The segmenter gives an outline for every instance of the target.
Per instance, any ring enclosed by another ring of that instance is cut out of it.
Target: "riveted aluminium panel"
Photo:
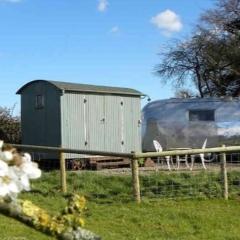
[[[181,147],[189,147],[198,148],[202,146],[205,139],[207,138],[208,147],[214,147],[219,146],[222,144],[235,145],[239,145],[240,141],[240,102],[239,98],[193,98],[189,99],[170,99],[154,101],[146,105],[143,110],[143,151],[155,151],[152,143],[153,139],[157,139],[164,148]],[[192,111],[206,113],[211,112],[215,114],[210,118],[205,118],[205,120],[197,119],[190,119],[190,112]]]

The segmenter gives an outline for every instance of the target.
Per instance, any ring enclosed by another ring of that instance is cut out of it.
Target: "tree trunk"
[[[197,78],[197,82],[198,90],[200,94],[200,97],[203,98],[204,96],[203,91],[202,93],[202,89],[201,76],[199,72],[199,68],[197,67],[196,66],[195,71]]]

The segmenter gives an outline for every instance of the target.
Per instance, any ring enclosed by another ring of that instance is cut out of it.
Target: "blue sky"
[[[0,0],[0,77],[1,81],[0,96],[0,106],[12,107],[16,103],[16,114],[20,113],[20,97],[14,94],[23,84],[35,79],[45,79],[102,85],[134,88],[150,96],[152,100],[168,98],[173,96],[174,92],[170,86],[162,85],[159,78],[153,74],[154,66],[160,62],[158,54],[164,46],[175,38],[183,38],[189,35],[200,14],[213,5],[214,0],[100,0]]]

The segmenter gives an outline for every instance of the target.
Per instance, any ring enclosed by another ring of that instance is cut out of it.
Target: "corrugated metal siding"
[[[116,97],[110,96],[105,96],[105,114],[106,118],[105,131],[105,149],[112,151],[124,152],[139,151],[141,148],[141,137],[140,132],[141,126],[139,125],[140,115],[140,99],[131,97],[124,97],[120,96]]]
[[[140,118],[140,100],[136,98],[122,97],[123,103],[123,122],[124,120],[123,126],[124,146],[124,150],[125,152],[138,151],[141,149],[140,142],[141,142],[140,137],[140,126],[139,122]]]
[[[35,145],[54,146],[60,146],[60,116],[59,95],[59,91],[50,84],[42,83],[40,82],[27,87],[24,92],[21,96],[21,110],[22,132],[22,143],[25,144]],[[44,107],[39,109],[35,107],[37,95],[44,95]],[[41,158],[52,158],[56,156],[55,154],[41,154]]]
[[[89,150],[88,146],[86,143],[87,139],[86,132],[86,124],[87,120],[85,108],[85,95],[77,93],[64,93],[61,97],[61,115],[62,121],[61,125],[62,131],[62,146],[67,148],[80,149],[84,149]],[[73,154],[66,154],[66,157],[71,158],[79,157],[81,155]]]
[[[128,152],[132,151],[132,119],[131,115],[132,109],[132,105],[131,98],[123,97],[122,96],[123,105],[122,110],[123,118],[122,116],[123,122],[123,150],[124,152]]]
[[[87,111],[87,129],[88,143],[89,149],[94,150],[105,150],[105,138],[104,134],[105,122],[105,97],[102,95],[86,95],[87,103],[86,101]]]
[[[141,112],[140,99],[138,98],[131,98],[132,102],[132,113],[133,129],[132,127],[133,134],[132,132],[133,140],[133,146],[132,151],[141,151],[141,116]]]
[[[103,151],[122,152],[138,151],[140,148],[140,127],[137,122],[140,118],[140,98],[124,97],[118,96],[72,93],[66,93],[61,97],[62,127],[62,145],[65,147],[80,149],[97,150]],[[68,158],[76,158],[80,155],[72,154],[66,154]]]
[[[105,149],[107,149],[110,151],[117,152],[121,152],[121,126],[120,109],[121,107],[120,102],[120,97],[118,96],[105,96]]]

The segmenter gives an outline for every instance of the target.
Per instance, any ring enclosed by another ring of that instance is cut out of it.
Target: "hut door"
[[[104,96],[94,95],[86,95],[87,106],[86,113],[87,117],[86,121],[87,129],[87,144],[90,150],[98,150],[102,151],[104,148],[105,143],[104,134],[105,119],[104,100]]]
[[[120,101],[120,107],[121,111],[120,111],[121,131],[121,151],[124,152],[128,152],[135,151],[139,149],[139,131],[138,131],[140,126],[138,122],[140,118],[139,114],[135,111],[134,107],[133,98],[127,97],[122,97]]]
[[[117,152],[121,152],[122,147],[121,142],[122,137],[121,132],[121,127],[122,127],[121,123],[122,115],[121,110],[121,106],[119,102],[119,97],[117,96],[105,96],[105,150],[108,151]]]

